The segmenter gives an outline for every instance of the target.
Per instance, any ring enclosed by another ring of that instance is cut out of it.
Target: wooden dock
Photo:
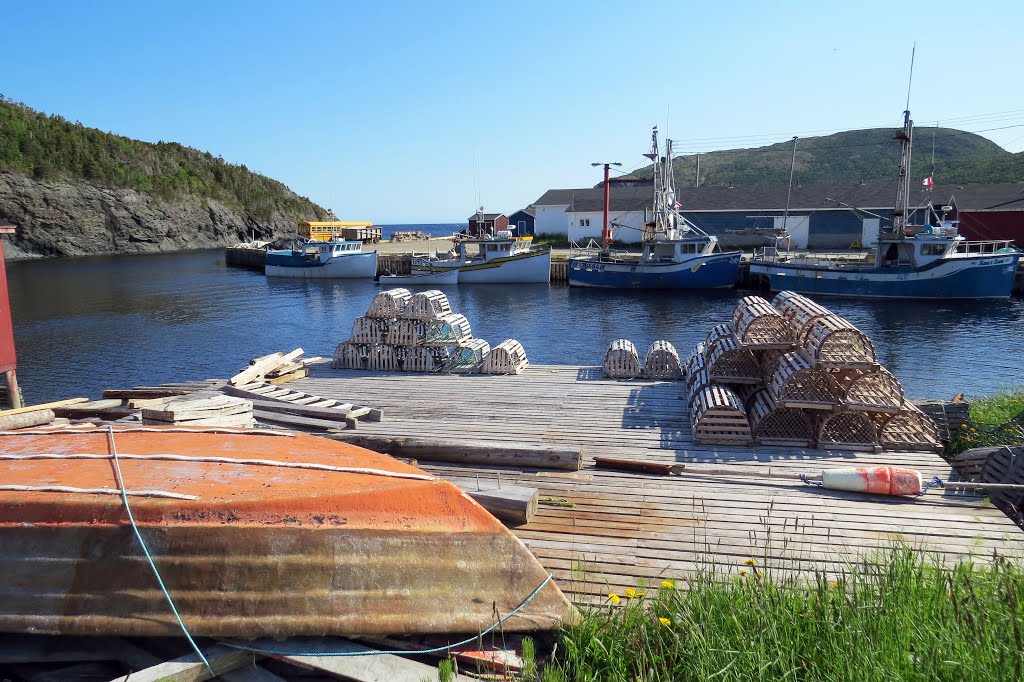
[[[797,473],[849,466],[896,465],[919,469],[925,477],[955,478],[949,466],[935,453],[826,451],[803,448],[694,446],[691,435],[684,382],[605,380],[599,367],[531,366],[520,376],[449,375],[371,372],[317,368],[313,376],[290,383],[288,387],[321,396],[383,408],[386,416],[380,423],[359,423],[359,433],[486,441],[583,446],[585,467],[577,472],[420,462],[425,469],[471,488],[476,484],[538,487],[543,502],[533,522],[513,529],[566,589],[578,598],[600,600],[611,593],[704,569],[733,573],[756,570],[784,573],[819,569],[838,575],[850,562],[900,542],[932,552],[948,561],[967,559],[990,560],[994,554],[1024,556],[1024,534],[996,508],[977,496],[933,489],[917,500],[820,490],[795,480]],[[663,476],[596,469],[594,456],[687,464],[684,476]],[[695,475],[710,467],[744,476]],[[792,477],[788,481],[760,478],[768,472]]]

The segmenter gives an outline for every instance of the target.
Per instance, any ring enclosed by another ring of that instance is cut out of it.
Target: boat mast
[[[908,210],[910,191],[910,176],[912,148],[913,123],[910,116],[909,104],[914,58],[916,51],[916,43],[912,51],[910,77],[908,84],[907,104],[904,114],[904,122],[903,129],[897,132],[895,139],[901,140],[901,158],[899,170],[899,180],[893,218],[893,232],[895,237],[901,239],[905,237],[905,229],[909,218]]]

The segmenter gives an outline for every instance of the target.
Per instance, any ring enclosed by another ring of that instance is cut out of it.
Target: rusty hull
[[[425,481],[371,475],[246,465],[146,460],[121,460],[126,487],[198,495],[197,501],[131,496],[132,511],[164,581],[188,629],[197,636],[268,637],[475,632],[488,627],[527,598],[545,580],[547,572],[517,538],[458,488],[440,479]],[[0,491],[0,632],[160,636],[181,632],[133,533],[119,495]],[[371,451],[317,437],[116,432],[118,453],[204,455],[317,463],[415,473],[422,471]],[[4,484],[117,488],[111,460],[0,461]],[[108,453],[107,437],[102,433],[0,436],[0,453]],[[521,612],[504,623],[506,631],[549,630],[576,614],[555,583],[548,583]]]

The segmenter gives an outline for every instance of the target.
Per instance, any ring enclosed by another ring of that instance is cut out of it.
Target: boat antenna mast
[[[906,108],[904,112],[904,120],[903,129],[897,132],[895,138],[901,141],[901,158],[899,170],[899,180],[893,218],[893,233],[896,238],[905,238],[908,218],[908,209],[910,190],[910,173],[912,154],[913,122],[910,115],[909,107],[914,59],[916,48],[915,43],[912,53]]]
[[[680,205],[677,200],[674,185],[674,170],[672,162],[672,140],[666,138],[665,156],[659,155],[658,130],[656,125],[652,132],[652,146],[651,151],[643,155],[653,162],[654,201],[653,212],[653,222],[647,224],[653,229],[652,239],[660,238],[672,240],[681,238],[686,233],[693,232],[702,236],[708,236],[679,212]]]

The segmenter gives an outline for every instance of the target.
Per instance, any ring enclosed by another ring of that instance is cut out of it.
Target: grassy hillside
[[[327,218],[327,211],[303,197],[297,195],[280,182],[252,172],[243,165],[234,165],[210,154],[172,142],[148,143],[104,132],[68,121],[57,115],[47,116],[23,105],[4,100],[0,96],[0,171],[19,173],[40,181],[63,179],[84,181],[96,186],[114,189],[127,188],[168,200],[190,195],[214,199],[263,221],[276,214],[296,219]]]
[[[800,139],[797,145],[794,180],[806,184],[822,182],[895,179],[899,161],[900,145],[893,139],[895,130],[886,128],[848,131],[826,136]],[[1024,154],[1011,154],[986,138],[968,132],[945,128],[916,128],[911,177],[922,178],[931,175],[932,137],[935,143],[935,176],[937,182],[1007,182],[1024,181]],[[700,156],[701,185],[736,186],[788,183],[793,146],[791,141],[758,148],[715,151]],[[694,184],[696,156],[678,156],[673,162],[677,183],[685,187]],[[652,170],[649,166],[631,174],[640,177],[650,177]]]

